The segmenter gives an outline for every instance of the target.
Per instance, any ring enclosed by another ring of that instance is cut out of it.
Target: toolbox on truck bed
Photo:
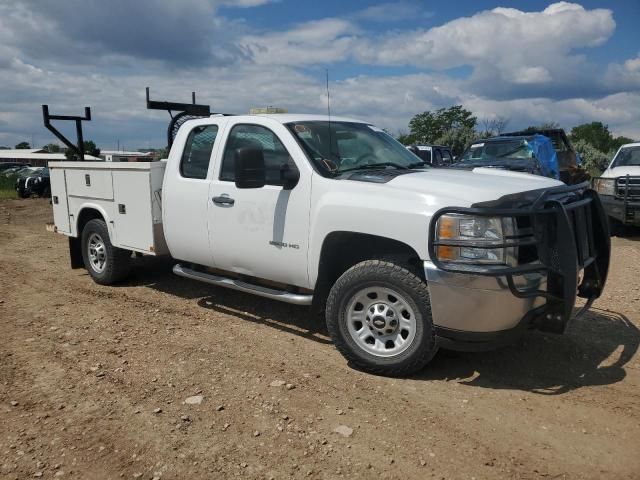
[[[96,212],[109,221],[107,225],[112,243],[119,248],[152,255],[159,255],[167,253],[167,249],[162,226],[161,196],[165,162],[145,162],[127,163],[62,161],[49,163],[52,181],[52,200],[55,228],[58,232],[74,237],[78,236],[78,223],[84,215]]]

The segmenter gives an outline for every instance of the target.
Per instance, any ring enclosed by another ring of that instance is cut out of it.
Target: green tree
[[[427,143],[433,143],[437,139],[442,137],[448,132],[458,129],[474,129],[478,119],[469,111],[463,108],[462,105],[456,105],[451,107],[438,109],[434,112],[428,111],[415,115],[409,123],[410,135],[414,138],[416,142]]]
[[[155,152],[157,156],[158,159],[167,159],[169,154],[169,149],[168,147],[164,147],[164,148],[157,149]]]
[[[29,143],[25,141],[19,143],[16,146],[15,144],[15,149],[31,149],[31,147]]]
[[[483,130],[479,135],[483,138],[487,138],[491,137],[498,136],[505,132],[507,126],[510,121],[510,118],[501,116],[496,116],[495,118],[489,119],[487,118],[482,120],[481,122]]]
[[[61,147],[59,145],[52,143],[51,143],[42,147],[42,149],[49,153],[58,153],[62,151]]]
[[[99,149],[94,142],[89,140],[83,142],[84,150],[85,155],[90,155],[98,157],[100,153],[100,149]],[[65,156],[70,160],[79,160],[78,155],[74,151],[70,149],[65,149]]]
[[[574,149],[580,154],[585,168],[592,176],[599,176],[606,168],[611,159],[611,155],[597,149],[590,143],[583,139],[579,139],[573,142]]]
[[[574,144],[581,140],[585,141],[601,152],[606,152],[613,148],[614,139],[607,125],[606,125],[601,122],[592,122],[579,125],[571,129],[570,138]]]
[[[404,145],[408,146],[414,144],[416,141],[414,137],[410,134],[401,131],[395,139]]]
[[[453,128],[445,132],[442,136],[438,137],[434,143],[441,145],[449,146],[456,157],[463,153],[471,144],[479,138],[479,136],[475,129],[471,127],[466,126],[459,128]]]
[[[618,136],[613,139],[610,146],[610,150],[612,150],[616,151],[623,145],[629,143],[633,143],[634,141],[633,139],[623,136]]]

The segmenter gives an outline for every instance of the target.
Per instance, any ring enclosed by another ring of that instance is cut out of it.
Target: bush
[[[582,159],[584,168],[593,176],[599,176],[607,167],[611,159],[611,157],[606,153],[599,150],[583,139],[579,139],[573,143],[574,148],[580,155]]]
[[[447,131],[434,142],[436,144],[449,146],[452,150],[454,156],[458,157],[460,155],[474,142],[479,138],[478,133],[472,128],[463,127],[459,128],[451,129]]]
[[[0,198],[17,198],[15,188],[15,184],[17,176],[13,175],[7,178],[4,174],[0,173]]]

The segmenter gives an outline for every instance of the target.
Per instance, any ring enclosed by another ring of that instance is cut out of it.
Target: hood
[[[562,182],[545,177],[529,174],[483,168],[479,168],[472,171],[448,169],[430,169],[422,171],[398,176],[385,184],[387,186],[424,195],[428,204],[447,206],[469,206],[476,203],[495,200],[505,195],[564,185]]]
[[[494,159],[487,159],[476,162],[471,161],[467,162],[460,162],[451,166],[451,168],[460,169],[472,169],[480,167],[485,168],[493,168],[504,169],[514,171],[523,171],[529,173],[534,171],[537,165],[534,159],[500,159],[496,158]]]
[[[614,168],[613,169],[609,168],[603,172],[602,177],[609,178],[613,178],[622,177],[627,175],[634,176],[640,176],[640,166],[622,166]]]

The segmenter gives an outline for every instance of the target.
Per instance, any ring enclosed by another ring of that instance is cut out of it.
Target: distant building
[[[49,161],[65,161],[67,159],[64,153],[49,153],[44,149],[0,149],[0,162],[13,162],[27,164],[33,166],[47,166]],[[89,155],[85,155],[85,160],[101,161],[100,158]]]
[[[252,115],[276,114],[284,114],[288,113],[288,109],[277,107],[270,106],[266,107],[261,107],[251,108],[249,113]]]
[[[155,156],[153,152],[125,151],[102,150],[100,153],[100,158],[108,162],[138,162],[140,161],[147,162],[155,160]]]

